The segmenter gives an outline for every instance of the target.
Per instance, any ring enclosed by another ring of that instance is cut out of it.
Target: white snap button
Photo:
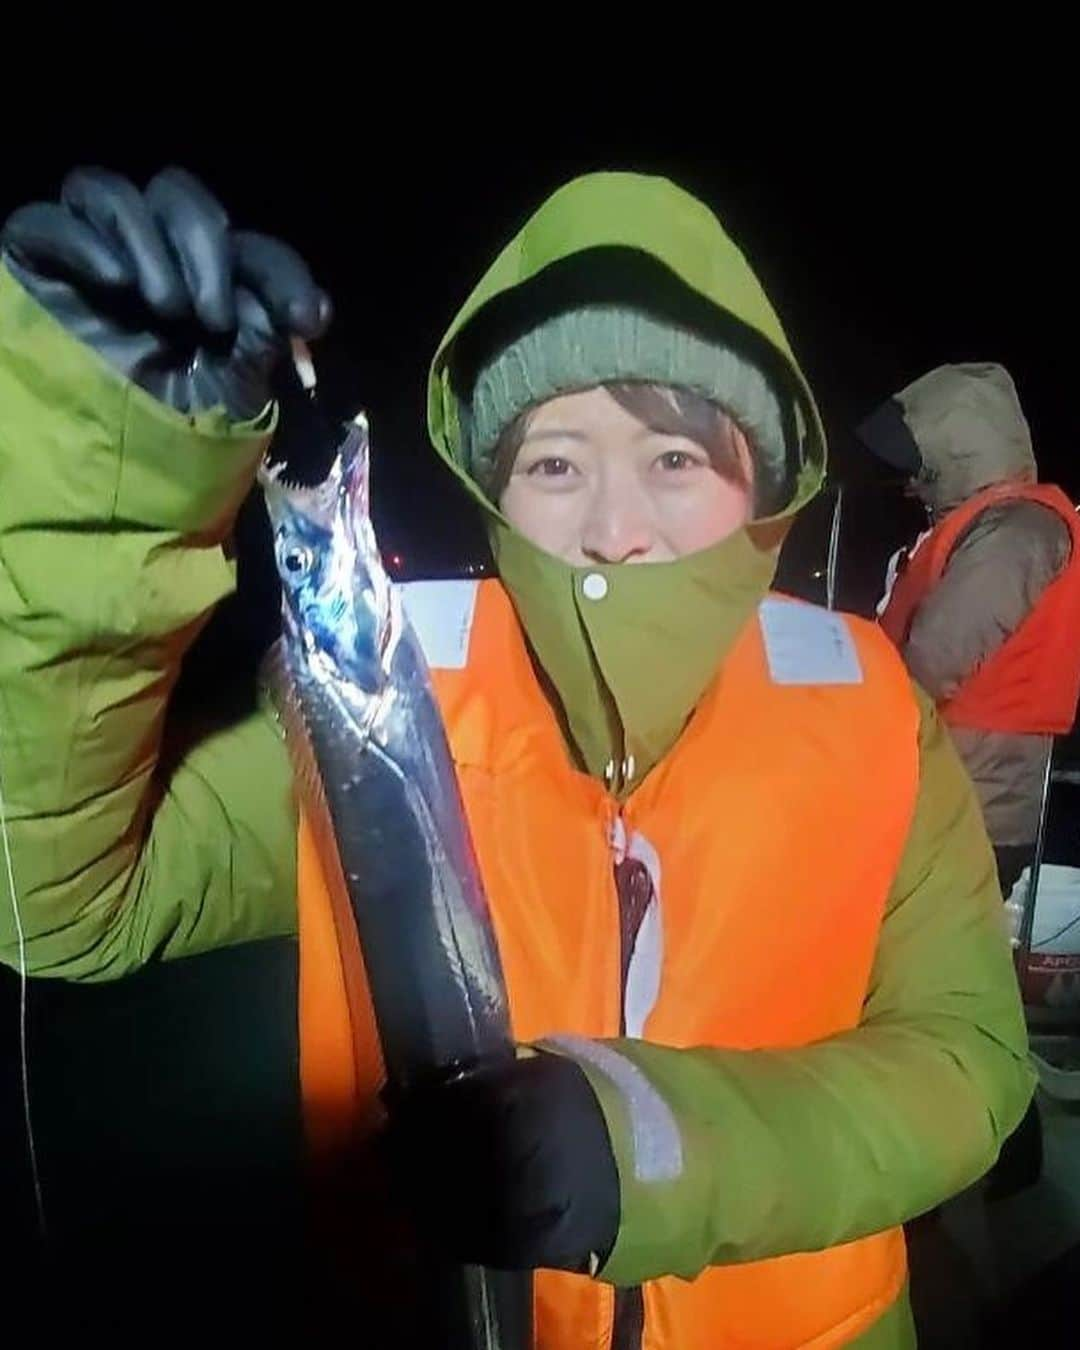
[[[586,598],[594,601],[598,601],[604,598],[608,592],[608,580],[600,573],[590,573],[582,580],[582,591]]]

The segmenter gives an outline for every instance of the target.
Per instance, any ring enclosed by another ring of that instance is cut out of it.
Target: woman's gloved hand
[[[322,335],[330,323],[332,305],[297,252],[277,239],[232,229],[224,208],[197,179],[179,167],[159,172],[143,193],[125,178],[105,170],[84,168],[73,171],[64,182],[59,203],[34,203],[15,210],[0,233],[0,254],[15,277],[58,321],[141,387],[176,410],[191,414],[220,404],[237,420],[255,417],[268,405],[272,372],[293,336],[310,340]]]
[[[573,1060],[543,1052],[516,1060],[478,1068],[452,1080],[414,1089],[391,1109],[387,1143],[397,1179],[426,1242],[454,1261],[506,1269],[556,1268],[593,1273],[614,1246],[621,1214],[618,1174],[604,1117],[587,1077]]]

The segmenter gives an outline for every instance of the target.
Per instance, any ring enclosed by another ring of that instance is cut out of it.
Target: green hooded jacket
[[[202,731],[169,726],[168,702],[184,653],[234,581],[228,533],[265,446],[265,434],[214,414],[188,419],[158,404],[69,336],[0,270],[0,771],[22,940],[10,904],[0,904],[0,959],[38,975],[78,980],[114,979],[146,963],[295,930],[295,809],[285,748],[265,707]],[[847,1035],[791,1051],[678,1050],[627,1039],[616,1043],[663,1095],[678,1119],[689,1164],[679,1180],[656,1188],[634,1182],[624,1109],[608,1083],[586,1065],[608,1121],[623,1179],[620,1237],[601,1277],[619,1284],[842,1243],[927,1211],[983,1174],[1022,1115],[1034,1085],[990,851],[972,790],[930,705],[922,697],[921,780],[915,818],[889,901],[861,1026]],[[823,450],[815,412],[769,305],[744,260],[705,209],[663,181],[601,175],[571,186],[546,206],[500,256],[459,319],[433,368],[430,421],[439,452],[456,464],[453,339],[494,294],[521,285],[553,261],[595,246],[646,251],[713,307],[774,353],[802,444],[797,503],[817,486]],[[536,649],[543,656],[585,763],[595,768],[611,746],[638,736],[646,759],[662,753],[695,696],[694,678],[675,687],[668,717],[627,672],[619,604],[605,608],[611,627],[582,628],[574,571],[539,556],[492,515],[499,563]],[[758,527],[713,551],[732,571],[725,579],[709,556],[625,572],[644,576],[631,598],[638,619],[660,624],[672,587],[716,622],[715,663],[769,582],[780,529]],[[913,1344],[906,1297],[859,1341],[865,1349]],[[545,608],[556,617],[545,634],[534,615]],[[167,771],[159,758],[166,726],[171,737]],[[607,571],[616,597],[627,577]]]

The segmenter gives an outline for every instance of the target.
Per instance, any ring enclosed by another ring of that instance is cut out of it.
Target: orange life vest
[[[705,1045],[745,1049],[801,1046],[853,1029],[860,1020],[885,904],[910,825],[918,782],[918,711],[901,663],[875,626],[799,606],[826,624],[825,637],[852,652],[857,677],[848,683],[799,682],[799,652],[770,653],[760,622],[751,620],[675,746],[622,806],[595,780],[572,767],[554,714],[539,687],[511,603],[498,581],[479,583],[464,667],[432,671],[494,920],[519,1043],[563,1032],[591,1038],[618,1037],[620,1026],[620,931],[613,871],[615,849],[637,847],[658,873],[662,959],[643,1029],[648,1040],[676,1047]],[[903,1234],[898,1229],[825,1251],[708,1269],[692,1282],[665,1276],[643,1287],[648,1350],[840,1346],[870,1327],[900,1295],[907,1275]],[[311,826],[303,820],[300,834],[301,1064],[308,1133],[317,1150],[344,1146],[382,1081],[377,1037],[345,901],[328,889]],[[585,1276],[539,1271],[536,1280],[536,1350],[606,1350],[611,1336],[615,1289]],[[769,672],[773,655],[787,672]]]
[[[957,544],[982,511],[1008,501],[1033,500],[1054,511],[1066,523],[1072,542],[1072,555],[1015,632],[963,681],[958,691],[939,707],[945,722],[958,727],[1025,734],[1064,734],[1073,726],[1080,689],[1080,522],[1071,502],[1058,487],[1040,484],[1000,483],[983,490],[947,514],[916,548],[897,580],[880,620],[883,628],[901,649],[907,640],[918,608],[941,578]]]

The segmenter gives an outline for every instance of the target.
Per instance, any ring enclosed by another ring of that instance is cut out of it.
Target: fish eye
[[[313,560],[313,555],[311,549],[299,544],[292,544],[282,553],[282,563],[286,571],[293,575],[297,575],[309,570]]]

